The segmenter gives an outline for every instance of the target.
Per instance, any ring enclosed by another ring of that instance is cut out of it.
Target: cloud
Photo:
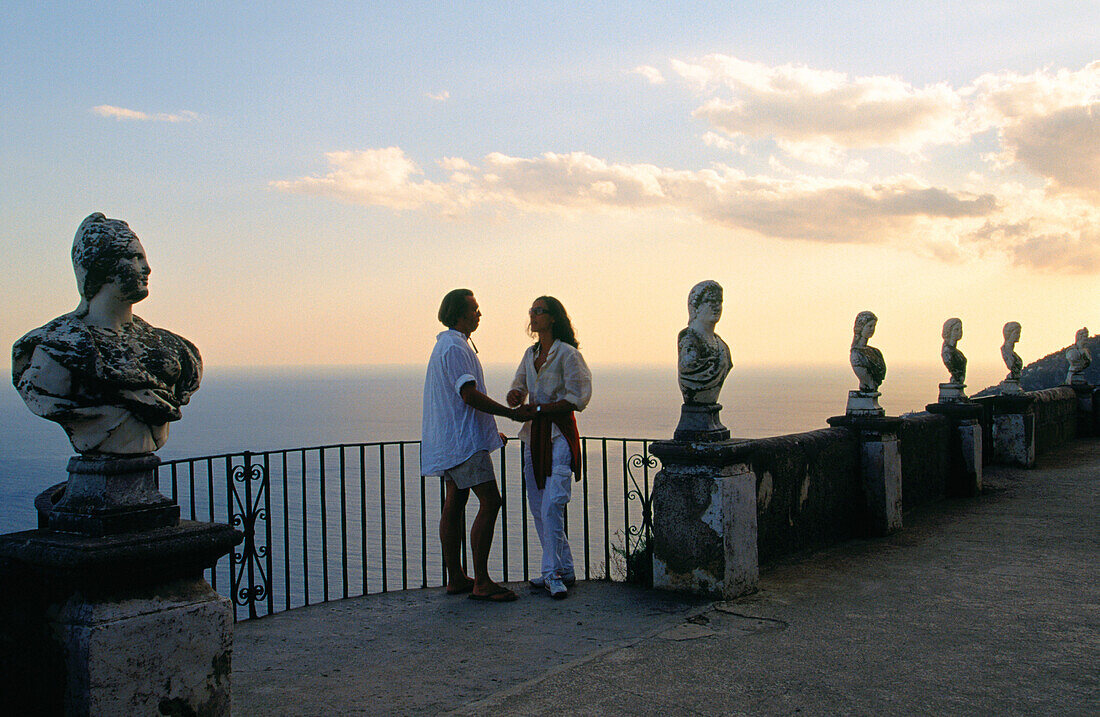
[[[93,113],[103,117],[113,118],[119,121],[144,121],[178,123],[183,122],[191,122],[200,119],[199,114],[189,111],[183,111],[178,114],[161,113],[151,114],[135,110],[108,105],[101,105],[91,108]]]
[[[922,222],[968,219],[987,216],[997,208],[992,195],[978,195],[928,186],[909,176],[872,184],[801,176],[781,179],[753,175],[722,165],[696,171],[661,168],[650,164],[617,164],[581,152],[544,154],[527,158],[490,153],[479,166],[450,157],[439,164],[454,173],[446,182],[419,179],[420,170],[398,147],[354,152],[327,153],[330,169],[326,175],[271,183],[276,190],[333,197],[353,203],[399,209],[437,209],[447,214],[481,205],[509,206],[528,212],[604,212],[670,209],[682,211],[719,226],[750,231],[774,238],[832,242],[884,242]]]
[[[437,93],[426,93],[426,97],[432,100],[439,102],[444,102],[448,100],[450,96],[449,91],[445,90]]]
[[[446,186],[426,181],[414,181],[413,176],[423,174],[418,166],[405,156],[404,152],[397,147],[360,151],[342,151],[325,153],[331,171],[323,177],[304,177],[296,180],[271,182],[271,186],[279,191],[328,197],[353,203],[382,206],[397,210],[421,208],[426,205],[449,205],[454,192]]]
[[[996,255],[1023,267],[1042,271],[1100,273],[1100,61],[1076,71],[1047,69],[1027,75],[1004,73],[983,75],[958,91],[942,83],[918,88],[895,77],[859,77],[794,65],[772,67],[715,54],[696,62],[671,61],[675,73],[700,91],[693,114],[710,125],[700,138],[724,160],[701,168],[669,168],[647,163],[618,163],[581,151],[521,157],[494,151],[475,161],[453,156],[436,160],[430,178],[398,147],[328,153],[326,172],[270,183],[278,191],[329,197],[352,203],[455,217],[478,210],[573,214],[668,212],[732,231],[734,235],[833,243],[887,243],[950,262]],[[934,165],[923,153],[944,144],[949,164]],[[930,168],[956,180],[929,181],[919,175]],[[652,81],[661,74],[642,65],[634,71]]]
[[[1003,150],[991,157],[1000,167],[1018,165],[1049,180],[1054,191],[1077,193],[1100,198],[1100,62],[1094,62],[1076,72],[1063,69],[1056,71],[1045,70],[1028,75],[1009,73],[982,76],[974,82],[975,112],[985,125],[997,128]]]
[[[911,154],[929,145],[961,142],[969,136],[960,112],[964,102],[958,93],[943,83],[917,88],[897,78],[880,76],[850,77],[841,73],[788,64],[772,67],[723,55],[710,55],[695,64],[673,59],[672,66],[680,76],[713,95],[696,108],[692,115],[707,121],[712,128],[731,136],[778,139],[802,150],[802,156],[833,155],[840,149],[887,147]]]
[[[641,75],[651,84],[664,84],[666,81],[662,73],[656,68],[651,66],[641,65],[636,67],[632,71],[633,73]]]
[[[1044,271],[1070,273],[1100,273],[1100,207],[1086,198],[1071,194],[1050,195],[1043,189],[1026,189],[1018,185],[1003,185],[998,192],[1002,208],[963,239],[984,251],[998,251],[1006,254],[1018,265]]]

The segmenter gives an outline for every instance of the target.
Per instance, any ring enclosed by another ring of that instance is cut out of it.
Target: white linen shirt
[[[555,339],[540,370],[536,371],[534,363],[537,343],[525,350],[510,389],[518,389],[531,399],[531,403],[542,404],[565,400],[576,406],[576,411],[583,411],[590,401],[592,392],[591,373],[579,350],[569,344]],[[530,422],[525,422],[519,433],[519,438],[526,442],[530,441]],[[551,434],[552,438],[561,435],[560,429],[554,424]]]
[[[486,393],[482,367],[479,360],[468,344],[466,335],[453,328],[439,333],[427,367],[423,399],[421,448],[420,453],[422,475],[439,475],[465,461],[478,451],[493,451],[503,445],[493,416],[473,408],[464,402],[460,393],[461,387],[473,380],[478,391]]]

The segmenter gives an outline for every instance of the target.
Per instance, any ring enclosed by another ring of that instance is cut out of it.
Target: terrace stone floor
[[[1042,457],[1034,470],[987,468],[985,493],[979,498],[945,502],[905,515],[905,529],[892,537],[847,543],[771,566],[762,576],[758,594],[717,604],[605,582],[580,582],[566,601],[554,601],[514,583],[521,600],[508,604],[482,604],[433,589],[374,595],[290,611],[237,625],[234,653],[234,714],[239,715],[440,714],[575,715],[1100,714],[1100,440],[1085,438]]]

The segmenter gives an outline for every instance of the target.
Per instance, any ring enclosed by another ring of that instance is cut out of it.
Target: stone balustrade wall
[[[758,551],[760,564],[765,564],[786,555],[865,535],[867,518],[859,478],[859,444],[854,432],[843,429],[824,429],[751,441],[748,463],[757,481]]]
[[[947,495],[950,464],[948,449],[951,439],[951,423],[946,417],[925,412],[904,415],[898,432],[902,466],[902,502],[904,510],[909,510],[925,504],[943,499]]]
[[[868,515],[860,477],[859,441],[856,432],[843,427],[751,440],[745,453],[757,482],[758,543],[760,565],[767,565],[783,557],[868,535]],[[898,432],[902,469],[902,502],[905,511],[945,498],[949,493],[953,423],[944,416],[923,412],[903,415]],[[1030,393],[1034,400],[1037,453],[1044,453],[1075,437],[1077,400],[1072,388],[1061,387]],[[988,409],[981,420],[987,432],[992,422],[992,407],[981,399],[977,400]]]
[[[1066,442],[1075,438],[1077,430],[1077,396],[1073,389],[1067,386],[1063,386],[1028,393],[1034,398],[1036,453],[1040,455]]]

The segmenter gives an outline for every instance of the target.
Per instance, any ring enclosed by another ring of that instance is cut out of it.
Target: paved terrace
[[[687,600],[668,594],[601,582],[581,583],[562,603],[518,588],[519,602],[490,605],[444,595],[442,588],[378,595],[296,610],[237,626],[234,659],[234,706],[236,715],[435,714],[590,715],[881,714],[1100,714],[1100,500],[1100,439],[1071,442],[1030,470],[987,468],[985,494],[978,499],[944,502],[905,516],[905,530],[888,538],[851,542],[774,566],[762,574],[759,594],[725,604]]]

